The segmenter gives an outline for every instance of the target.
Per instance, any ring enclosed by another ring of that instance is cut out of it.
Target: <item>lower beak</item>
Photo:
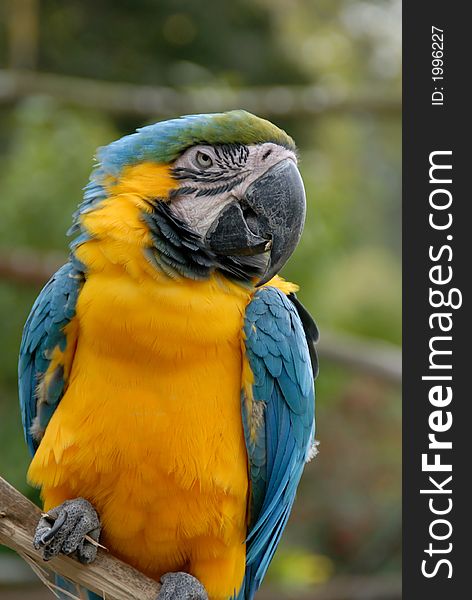
[[[215,253],[225,255],[254,255],[270,251],[270,257],[257,285],[263,285],[279,272],[296,248],[304,226],[306,210],[305,193],[302,178],[293,160],[286,159],[271,167],[268,171],[249,186],[243,198],[228,205],[220,214],[210,228],[206,236],[207,243]]]

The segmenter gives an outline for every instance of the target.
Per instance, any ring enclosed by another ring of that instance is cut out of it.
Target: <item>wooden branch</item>
[[[31,251],[20,250],[11,252],[2,251],[0,254],[0,278],[9,281],[19,284],[43,286],[57,269],[67,260],[63,253],[53,253],[41,254]]]
[[[378,340],[370,340],[357,337],[322,331],[320,336],[319,349],[320,355],[333,363],[340,364],[351,370],[362,372],[395,385],[402,385],[402,359],[401,350],[392,344]]]
[[[265,116],[313,116],[327,113],[360,112],[399,116],[401,109],[400,98],[387,96],[374,90],[356,96],[318,86],[267,86],[235,88],[210,86],[178,89],[168,87],[109,82],[83,78],[21,70],[0,70],[0,103],[10,103],[31,95],[44,94],[68,105],[95,109],[114,114],[127,114],[142,118],[161,116],[173,116],[198,112],[217,112],[240,108]]]
[[[156,600],[160,588],[159,584],[111,555],[107,552],[99,549],[97,559],[90,565],[85,566],[73,558],[61,555],[47,562],[42,561],[41,553],[33,548],[33,535],[42,512],[18,491],[0,477],[0,543],[27,557],[42,568],[46,568],[73,581],[78,584],[105,597],[109,600]]]

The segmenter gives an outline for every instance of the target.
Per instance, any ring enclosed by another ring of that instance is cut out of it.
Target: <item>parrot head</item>
[[[148,257],[168,275],[202,279],[216,270],[235,280],[249,281],[261,286],[278,273],[296,248],[304,226],[306,207],[304,185],[298,169],[294,142],[286,133],[271,123],[243,110],[217,114],[191,115],[145,127],[99,150],[97,154],[98,165],[92,176],[75,219],[79,229],[93,235],[93,226],[87,227],[86,215],[102,208],[104,201],[113,198],[116,205],[133,194],[138,197],[142,221],[150,231],[152,243],[146,248]]]

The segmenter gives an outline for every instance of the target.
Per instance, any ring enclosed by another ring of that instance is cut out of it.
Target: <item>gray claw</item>
[[[52,527],[48,530],[44,527],[45,531],[42,534],[40,540],[41,544],[44,545],[51,541],[54,536],[59,530],[65,522],[68,514],[64,511],[59,514],[58,518],[54,521]],[[45,517],[46,521],[50,521],[49,517]]]
[[[97,546],[85,539],[86,535],[98,542],[101,526],[97,513],[91,504],[83,498],[68,500],[59,506],[52,509],[40,519],[34,537],[33,544],[35,549],[42,549],[44,561],[50,560],[61,552],[65,554],[76,552],[80,563],[90,563],[95,559],[97,552]]]
[[[177,572],[173,573],[168,573],[162,576],[161,581],[162,585],[157,600],[208,600],[208,596],[206,591],[202,584],[194,577],[184,572]]]

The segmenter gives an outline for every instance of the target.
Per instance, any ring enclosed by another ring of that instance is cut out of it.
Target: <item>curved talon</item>
[[[63,525],[68,517],[67,511],[64,510],[58,517],[54,522],[50,530],[46,532],[41,536],[40,541],[43,545],[49,542]],[[49,517],[49,514],[46,519]]]
[[[96,558],[101,527],[99,518],[92,504],[84,498],[77,498],[63,502],[60,506],[51,509],[47,514],[43,514],[38,524],[33,541],[34,548],[42,551],[43,560],[48,561],[61,553],[69,555],[74,553],[80,562],[87,564],[91,562]]]

